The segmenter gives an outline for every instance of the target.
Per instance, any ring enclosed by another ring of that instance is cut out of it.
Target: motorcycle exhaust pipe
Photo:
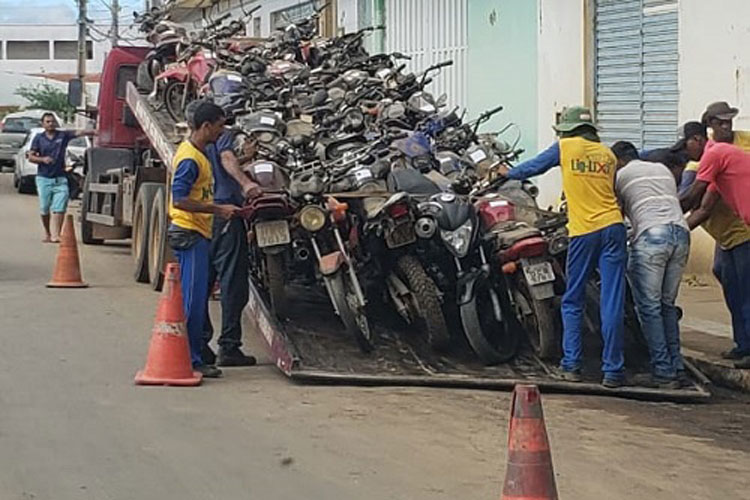
[[[433,237],[436,231],[437,227],[435,220],[429,217],[421,217],[416,221],[415,226],[415,231],[418,237],[425,239],[428,239]]]

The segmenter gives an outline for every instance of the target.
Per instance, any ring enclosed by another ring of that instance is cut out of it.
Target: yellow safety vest
[[[616,158],[609,148],[603,144],[580,137],[559,139],[563,189],[568,204],[568,231],[570,236],[579,236],[593,232],[624,221],[615,195],[614,182],[616,167]]]
[[[173,170],[176,171],[180,162],[186,159],[194,160],[198,166],[198,176],[188,196],[189,199],[204,203],[213,203],[213,175],[211,165],[205,154],[188,141],[183,141],[178,148],[173,159]],[[212,235],[212,228],[213,214],[190,212],[175,208],[172,200],[170,200],[169,215],[173,224],[184,229],[197,231],[209,240]]]

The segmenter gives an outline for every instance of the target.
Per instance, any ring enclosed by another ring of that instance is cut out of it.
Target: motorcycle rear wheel
[[[535,353],[542,359],[548,360],[559,358],[561,350],[561,318],[559,312],[555,311],[554,298],[539,300],[533,298],[525,283],[522,283],[516,291],[515,296],[516,302],[519,306],[519,317],[523,326],[526,331],[528,339]]]
[[[284,258],[283,253],[266,253],[264,256],[266,287],[269,295],[271,310],[278,318],[284,318],[284,311],[286,307],[286,300],[284,270]]]
[[[163,101],[167,111],[171,118],[176,122],[181,122],[185,121],[185,116],[183,106],[183,102],[188,104],[189,100],[185,98],[185,94],[187,91],[187,87],[186,83],[176,80],[172,80],[165,86],[163,93]]]
[[[483,364],[492,365],[508,362],[516,355],[520,341],[520,336],[513,321],[512,314],[508,314],[507,310],[503,310],[503,319],[499,321],[494,312],[493,300],[501,300],[487,278],[481,277],[477,279],[473,298],[468,302],[460,306],[461,320],[465,335],[471,347]]]
[[[396,267],[406,282],[415,303],[416,316],[413,320],[424,335],[433,349],[439,351],[445,351],[450,346],[451,338],[441,306],[438,288],[425,271],[418,259],[410,255],[404,255],[398,259]]]
[[[368,321],[364,311],[357,303],[357,298],[347,272],[343,269],[341,269],[334,274],[325,278],[328,285],[330,297],[348,333],[352,335],[361,351],[365,353],[371,352],[374,348],[374,341]]]

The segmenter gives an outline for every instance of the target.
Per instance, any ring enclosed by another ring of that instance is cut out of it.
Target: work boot
[[[221,378],[223,375],[222,371],[213,365],[203,364],[194,367],[194,370],[200,372],[204,378]]]
[[[210,347],[207,344],[202,347],[201,352],[201,357],[204,364],[209,365],[216,365],[216,355]]]
[[[239,347],[235,347],[227,349],[221,348],[220,347],[216,365],[224,367],[241,367],[254,366],[257,362],[255,357],[243,353]]]
[[[649,374],[637,374],[632,377],[631,382],[632,384],[651,388],[676,390],[681,388],[681,382],[677,379],[672,379]]]
[[[742,358],[734,363],[735,368],[742,369],[750,369],[750,355],[747,355]]]
[[[558,378],[564,381],[577,383],[583,381],[582,375],[580,370],[566,370],[561,367],[557,367],[553,369],[553,374]]]
[[[730,350],[722,352],[721,357],[728,360],[741,360],[743,357],[750,356],[750,352],[745,352],[735,347]]]

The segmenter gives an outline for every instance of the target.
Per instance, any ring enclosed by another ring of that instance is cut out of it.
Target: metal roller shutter
[[[468,0],[386,0],[385,8],[386,30],[386,52],[398,51],[413,57],[407,66],[409,70],[418,72],[433,64],[450,59],[454,61],[454,66],[442,70],[440,74],[435,76],[429,89],[436,97],[443,93],[447,94],[449,104],[454,105],[466,105],[468,26]]]
[[[595,16],[596,62],[595,72],[596,84],[596,111],[603,141],[610,144],[618,140],[630,141],[640,148],[650,149],[669,145],[674,142],[678,116],[678,27],[677,0],[597,0]]]

